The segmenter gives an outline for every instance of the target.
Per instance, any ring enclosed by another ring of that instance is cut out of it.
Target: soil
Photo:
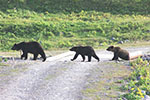
[[[69,61],[74,57],[74,52],[67,52],[54,56],[53,55],[46,60],[46,62],[42,62],[41,59],[34,61],[30,59],[26,60],[20,60],[19,56],[15,56],[15,59],[9,59],[5,62],[0,62],[0,100],[116,100],[120,95],[125,93],[119,89],[124,83],[121,80],[128,76],[131,72],[129,64],[129,61],[125,61],[123,60],[118,62],[110,61],[113,56],[112,52],[108,52],[105,50],[97,50],[96,53],[100,58],[100,62],[98,62],[93,57],[91,62],[87,62],[87,56],[85,62],[80,62],[82,61],[81,56],[74,61]],[[150,47],[138,47],[134,48],[127,48],[127,50],[131,52],[140,51],[146,53],[150,51]]]

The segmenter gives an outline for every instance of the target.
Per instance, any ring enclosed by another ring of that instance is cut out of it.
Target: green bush
[[[65,48],[74,45],[86,45],[99,46],[99,44],[103,44],[116,43],[119,41],[123,41],[127,40],[132,41],[145,40],[149,40],[150,36],[150,32],[149,28],[150,26],[149,9],[148,0],[132,0],[132,4],[130,0],[100,0],[61,0],[63,1],[57,0],[31,0],[33,1],[25,0],[0,0],[1,5],[0,8],[0,50],[10,50],[10,48],[14,43],[24,41],[33,41],[31,40],[45,42],[43,45],[46,49],[57,48],[62,47],[60,48]],[[113,36],[117,41],[110,41]],[[69,43],[65,41],[71,42]]]
[[[128,93],[123,95],[126,99],[131,100],[141,100],[142,97],[143,99],[145,95],[150,95],[150,66],[148,61],[144,61],[140,58],[138,58],[138,59],[132,62],[131,61],[131,66],[133,67],[131,67],[133,71],[128,79],[128,84],[125,86],[123,86],[127,88],[125,89],[129,91]]]
[[[150,1],[148,0],[104,0],[67,0],[44,0],[46,1],[40,0],[4,0],[0,0],[1,5],[0,9],[4,11],[7,11],[7,9],[26,9],[37,12],[46,12],[57,13],[61,12],[66,13],[77,12],[81,12],[82,10],[89,11],[95,10],[96,11],[106,12],[110,12],[114,14],[148,14],[150,13],[150,9],[149,5]]]

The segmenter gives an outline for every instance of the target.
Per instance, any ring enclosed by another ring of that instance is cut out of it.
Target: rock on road
[[[85,62],[81,62],[81,57],[78,57],[76,61],[70,61],[70,59],[74,56],[74,52],[69,52],[61,54],[60,55],[48,58],[46,62],[43,62],[36,64],[28,66],[28,69],[17,76],[17,78],[12,79],[9,84],[4,86],[2,90],[0,92],[0,100],[82,100],[81,91],[84,87],[86,80],[89,75],[89,70],[95,67],[100,63],[108,61],[113,56],[111,52],[103,51],[98,51],[97,54],[99,56],[101,61],[99,62],[93,58],[92,57],[92,62]],[[150,48],[147,48],[143,49],[138,49],[146,52],[150,50]],[[130,49],[130,51],[134,51],[134,49]],[[102,67],[104,66],[100,66],[98,67]],[[87,61],[87,57],[86,60]]]

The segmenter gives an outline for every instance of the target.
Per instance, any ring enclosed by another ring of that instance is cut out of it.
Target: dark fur
[[[75,60],[78,56],[79,55],[81,55],[83,59],[83,62],[85,60],[85,56],[88,56],[88,62],[90,62],[91,61],[91,57],[93,57],[99,61],[99,59],[94,50],[91,46],[75,46],[77,47],[73,47],[69,50],[71,51],[75,51],[76,53],[73,59],[71,59],[71,61]]]
[[[33,60],[36,60],[39,54],[40,54],[43,59],[44,62],[46,59],[46,57],[43,49],[39,43],[37,42],[21,42],[17,44],[13,44],[15,45],[10,49],[15,50],[22,50],[23,54],[22,53],[21,58],[22,60],[24,56],[25,57],[25,61],[28,57],[28,53],[32,53],[34,56]]]
[[[122,49],[119,47],[109,46],[111,47],[109,47],[105,50],[114,52],[114,58],[113,56],[112,60],[118,60],[119,56],[121,59],[127,60],[131,59],[129,57],[129,52],[123,49]]]

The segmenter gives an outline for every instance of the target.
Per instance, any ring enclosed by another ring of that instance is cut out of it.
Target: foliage
[[[150,95],[150,73],[149,75],[150,71],[150,66],[148,61],[144,61],[140,58],[139,58],[135,61],[131,62],[131,66],[133,67],[131,67],[133,71],[128,79],[129,82],[128,83],[126,86],[124,86],[126,90],[130,91],[127,94],[123,95],[126,99],[131,100],[141,100],[142,97],[143,99],[145,95]]]
[[[149,28],[150,26],[149,9],[149,1],[147,0],[105,0],[63,0],[21,0],[0,0],[1,5],[0,8],[0,50],[10,50],[11,46],[16,43],[23,41],[37,41],[41,43],[44,49],[61,48],[68,48],[75,45],[89,45],[97,47],[102,44],[103,45],[129,40],[130,41],[145,40],[149,40],[150,36],[150,32]],[[115,41],[110,39],[114,36]]]
[[[8,9],[16,9],[18,8],[25,9],[37,12],[45,12],[47,11],[53,13],[57,13],[61,12],[66,13],[76,12],[80,12],[83,10],[87,11],[91,11],[94,10],[100,12],[98,11],[105,12],[110,12],[114,14],[149,14],[150,12],[150,1],[148,0],[0,0],[1,7],[0,8],[1,10],[5,11]]]

